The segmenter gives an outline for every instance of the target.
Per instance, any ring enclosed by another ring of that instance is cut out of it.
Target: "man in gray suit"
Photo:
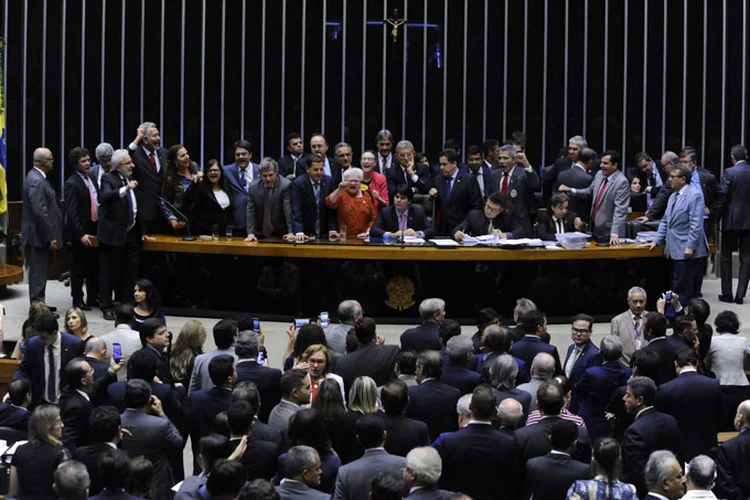
[[[318,453],[314,448],[307,446],[295,446],[288,450],[286,464],[286,476],[276,489],[281,500],[311,499],[316,500],[330,500],[331,496],[313,488],[319,486],[322,473],[321,460]]]
[[[629,309],[611,320],[611,329],[610,334],[618,336],[623,344],[622,355],[620,363],[629,368],[631,357],[635,351],[647,345],[645,334],[645,318],[647,313],[645,306],[647,298],[645,289],[638,287],[632,287],[628,292],[628,296],[627,301]]]
[[[278,163],[269,156],[262,160],[260,167],[260,178],[251,184],[248,191],[246,226],[247,234],[245,241],[251,242],[258,240],[258,234],[264,238],[275,237],[282,237],[286,240],[293,235],[292,220],[291,181],[278,175]]]
[[[586,188],[578,189],[562,184],[557,189],[562,192],[566,192],[576,197],[590,197],[592,201],[590,217],[593,235],[600,241],[606,241],[606,234],[609,233],[609,243],[613,245],[619,245],[619,238],[626,235],[626,221],[630,200],[630,190],[629,183],[625,175],[619,170],[620,156],[616,151],[609,150],[602,154],[600,169],[597,173],[592,183]]]
[[[268,425],[281,431],[286,433],[289,423],[290,418],[301,409],[299,406],[309,404],[311,400],[311,380],[307,371],[293,369],[283,374],[280,380],[279,385],[281,396],[281,400],[272,410],[269,416]]]
[[[53,168],[54,159],[50,150],[46,148],[37,148],[33,154],[33,167],[28,173],[25,180],[23,190],[22,227],[21,242],[25,249],[29,284],[29,298],[31,303],[38,301],[46,301],[46,289],[51,251],[57,249],[62,243],[62,233],[63,221],[55,191],[47,180],[47,176]],[[49,307],[53,312],[57,308]]]
[[[151,461],[154,467],[154,483],[156,487],[156,498],[171,498],[170,488],[174,483],[172,472],[168,457],[175,453],[181,452],[183,440],[179,432],[166,416],[163,410],[161,401],[151,394],[151,386],[146,382],[138,378],[127,381],[125,397],[126,410],[121,415],[121,426],[129,430],[131,435],[123,437],[122,446],[131,459],[143,455]]]
[[[387,436],[385,430],[385,425],[382,417],[371,414],[363,416],[356,421],[355,429],[357,438],[365,449],[364,456],[340,468],[338,472],[334,495],[334,499],[363,499],[368,497],[371,482],[379,472],[386,472],[396,475],[401,474],[401,470],[405,465],[405,458],[386,453],[384,447]]]

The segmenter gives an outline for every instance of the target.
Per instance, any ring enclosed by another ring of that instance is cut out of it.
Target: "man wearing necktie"
[[[599,349],[591,342],[591,338],[593,331],[593,317],[585,314],[578,314],[573,318],[571,330],[571,339],[574,343],[568,346],[566,357],[563,366],[565,374],[573,388],[580,380],[587,369],[594,366],[601,364],[601,358],[599,355]],[[569,408],[572,413],[577,414],[580,402],[578,393],[574,390],[570,403]]]
[[[71,276],[71,294],[73,302],[73,306],[85,311],[90,310],[92,306],[98,306],[98,294],[99,290],[98,281],[98,248],[92,246],[93,240],[97,233],[98,211],[98,192],[96,178],[90,173],[91,165],[90,155],[87,149],[76,147],[71,150],[69,154],[70,165],[76,170],[68,178],[64,185],[64,192],[66,219],[66,228],[71,244],[72,255]],[[83,286],[85,280],[86,285],[88,304],[83,301]]]
[[[370,230],[370,237],[390,239],[406,236],[413,236],[430,239],[434,235],[434,230],[425,215],[424,209],[420,206],[412,204],[414,193],[407,185],[399,185],[396,191],[393,205],[382,207],[379,213],[378,217]]]
[[[643,150],[635,155],[635,163],[640,172],[640,176],[645,182],[646,186],[643,192],[651,194],[652,198],[657,196],[658,193],[664,184],[661,174],[656,164],[648,153]]]
[[[277,162],[268,156],[262,160],[260,167],[260,178],[250,186],[247,218],[247,231],[248,235],[245,241],[256,241],[259,233],[263,238],[276,237],[282,237],[287,240],[293,237],[292,218],[292,182],[283,177],[279,176]]]
[[[484,164],[481,147],[475,145],[467,147],[467,155],[466,159],[468,168],[462,167],[462,170],[467,171],[475,180],[483,200],[486,200],[490,193],[489,186],[490,183],[491,169]]]
[[[300,133],[294,132],[287,135],[285,139],[285,143],[288,154],[279,159],[278,163],[279,167],[279,175],[288,179],[293,180],[298,175],[304,172],[301,165],[298,170],[298,164],[304,154],[304,146]]]
[[[306,173],[297,177],[292,184],[292,223],[295,241],[300,242],[308,241],[313,237],[319,237],[326,234],[330,236],[337,234],[336,214],[326,206],[324,200],[333,189],[332,178],[323,174],[324,164],[324,158],[316,154],[310,156],[306,164]]]
[[[458,225],[454,227],[451,234],[456,241],[462,241],[465,235],[473,236],[495,235],[502,239],[515,239],[522,238],[526,235],[522,218],[517,212],[509,207],[507,199],[496,192],[490,195],[482,209],[471,210],[465,219]]]
[[[444,149],[439,156],[439,162],[441,174],[433,177],[433,186],[427,193],[434,198],[438,204],[436,215],[435,227],[438,235],[450,235],[450,230],[456,226],[467,217],[468,213],[472,210],[481,208],[482,200],[476,181],[470,174],[458,170],[458,152],[453,149]]]
[[[379,131],[374,142],[378,152],[377,157],[377,165],[375,168],[377,172],[384,175],[386,173],[387,169],[391,167],[393,161],[392,148],[394,143],[394,139],[392,134],[387,128]]]
[[[251,185],[254,181],[260,178],[259,169],[259,165],[252,162],[252,146],[250,142],[245,140],[239,140],[234,143],[233,148],[235,162],[231,164],[223,166],[224,176],[226,178],[230,193],[233,212],[233,224],[234,230],[243,235],[245,235],[248,198],[248,192]]]
[[[141,211],[141,216],[146,232],[158,234],[167,232],[169,225],[161,209],[160,202],[158,198],[161,194],[166,171],[167,155],[167,150],[161,146],[161,139],[159,131],[154,122],[144,122],[138,127],[136,139],[127,147],[134,165],[133,177],[139,184],[139,190],[135,192]]]
[[[619,337],[622,343],[622,353],[621,364],[629,367],[631,358],[634,352],[639,349],[646,346],[646,340],[644,336],[644,327],[646,311],[645,312],[646,296],[646,291],[640,287],[632,287],[628,292],[628,296],[627,301],[629,309],[611,320],[611,328],[610,333]]]
[[[582,222],[579,216],[575,213],[568,210],[569,202],[568,197],[563,193],[555,193],[550,200],[550,208],[540,216],[537,225],[537,236],[544,241],[556,241],[556,234],[568,233],[580,230]]]

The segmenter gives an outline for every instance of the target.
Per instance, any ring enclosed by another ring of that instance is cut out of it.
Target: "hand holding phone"
[[[310,323],[310,319],[308,318],[299,318],[295,319],[295,328],[301,328],[301,327]]]
[[[112,355],[115,361],[118,363],[120,362],[123,356],[122,355],[121,343],[113,343],[113,353]]]
[[[320,326],[325,329],[329,327],[329,316],[328,312],[324,312],[326,311],[320,313]]]
[[[260,322],[259,318],[253,318],[253,331],[257,333],[261,332],[260,331]]]
[[[672,298],[672,293],[669,291],[667,291],[664,296],[665,300],[669,302]]]

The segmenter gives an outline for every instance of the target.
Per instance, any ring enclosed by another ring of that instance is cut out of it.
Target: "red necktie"
[[[503,173],[501,192],[502,195],[507,195],[508,191],[508,187],[509,177],[507,173]]]
[[[155,156],[154,152],[151,152],[149,158],[151,163],[154,168],[154,170],[158,172],[158,170]]]
[[[98,219],[97,204],[96,197],[94,193],[91,181],[87,176],[85,179],[90,195],[90,204],[91,208],[90,213],[91,221],[96,223]]]
[[[595,223],[596,215],[598,211],[600,203],[607,186],[608,178],[605,178],[601,186],[595,201],[591,215],[591,219],[592,223]]]

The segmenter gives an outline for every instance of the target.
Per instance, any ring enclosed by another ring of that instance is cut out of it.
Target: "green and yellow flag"
[[[4,237],[7,233],[7,209],[8,211],[7,198],[6,167],[6,136],[5,113],[5,90],[3,85],[4,51],[4,47],[5,41],[0,37],[0,238]]]

